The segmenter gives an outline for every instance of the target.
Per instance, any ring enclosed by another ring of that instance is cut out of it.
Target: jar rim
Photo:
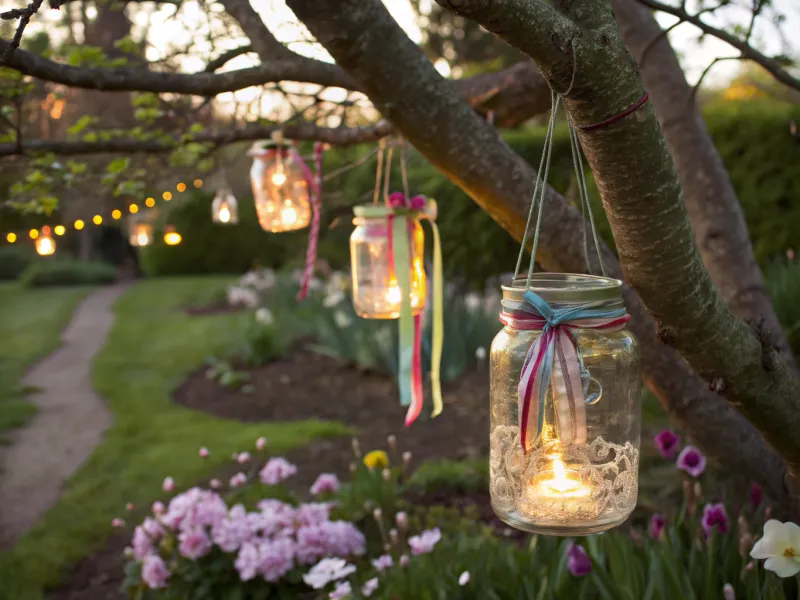
[[[618,301],[622,304],[622,280],[602,276],[567,273],[551,273],[544,272],[532,274],[530,289],[547,302],[564,303],[576,303],[596,301]],[[501,286],[504,300],[522,302],[524,293],[527,289],[525,285],[527,276],[517,276],[509,286]]]
[[[367,204],[363,204],[352,207],[355,217],[360,218],[386,218],[391,214],[390,209],[384,205],[380,204],[374,204],[371,203]]]

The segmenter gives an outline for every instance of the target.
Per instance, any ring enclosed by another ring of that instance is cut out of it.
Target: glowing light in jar
[[[35,244],[36,250],[39,255],[44,256],[52,255],[55,250],[55,243],[49,235],[46,234],[41,237],[37,239]]]
[[[287,178],[283,170],[278,170],[271,176],[271,180],[274,185],[278,186],[282,186],[286,182]]]
[[[396,284],[392,284],[389,288],[386,293],[386,301],[392,305],[399,305],[401,301],[401,292],[400,287]]]
[[[561,498],[571,498],[584,497],[589,495],[590,489],[581,483],[579,474],[571,470],[567,470],[561,458],[557,456],[553,460],[552,470],[546,474],[553,476],[549,479],[540,480],[539,485],[539,492],[545,496]]]
[[[227,223],[230,221],[231,215],[230,211],[228,207],[227,203],[223,203],[220,207],[218,215],[219,221],[223,223]]]
[[[281,220],[283,225],[290,226],[294,224],[297,220],[297,213],[295,209],[291,207],[286,207],[281,210]]]

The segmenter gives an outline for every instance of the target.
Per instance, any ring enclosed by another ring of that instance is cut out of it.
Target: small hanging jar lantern
[[[528,289],[524,276],[503,289],[503,328],[493,341],[491,352],[490,383],[491,420],[490,461],[490,488],[493,509],[501,520],[522,530],[552,535],[585,535],[605,530],[624,522],[636,506],[640,428],[640,400],[639,353],[636,339],[624,328],[627,320],[619,280],[599,276],[542,273],[533,275]]]
[[[238,223],[238,212],[237,201],[231,190],[227,188],[220,188],[217,192],[212,202],[212,222],[222,224],[234,224]]]
[[[138,247],[143,247],[149,245],[152,239],[152,227],[149,223],[130,221],[129,230],[129,242],[131,246]]]
[[[390,217],[395,214],[390,206],[367,204],[354,207],[354,223],[356,227],[350,238],[353,302],[356,313],[363,318],[376,319],[397,319],[400,315],[402,296],[399,283],[394,269],[390,230],[392,225]],[[409,273],[409,298],[412,314],[417,316],[423,310],[426,293],[426,280],[424,266],[424,233],[419,218],[415,216],[408,219],[407,232],[409,243],[408,267]]]
[[[255,205],[260,225],[264,230],[272,232],[282,232],[301,229],[309,225],[312,215],[310,195],[311,175],[304,170],[295,151],[289,144],[285,143],[280,135],[276,135],[271,142],[264,144],[255,144],[249,153],[253,158],[250,176]]]
[[[35,238],[35,248],[37,253],[42,256],[49,256],[55,253],[56,244],[51,235],[50,226],[43,226],[39,235]]]
[[[166,245],[173,246],[180,244],[182,240],[182,236],[177,232],[174,226],[170,225],[166,225],[164,231],[163,239]]]

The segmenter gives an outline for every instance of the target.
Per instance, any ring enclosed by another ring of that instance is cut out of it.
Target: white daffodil
[[[333,317],[336,326],[342,329],[348,328],[352,324],[352,320],[348,314],[342,311],[338,310],[334,312]]]
[[[261,307],[256,310],[255,315],[255,319],[258,323],[267,326],[271,326],[274,322],[274,318],[272,312],[266,307]]]
[[[793,576],[800,572],[800,526],[792,522],[782,523],[774,519],[766,522],[764,528],[764,535],[754,546],[750,554],[753,559],[767,559],[763,567],[774,572],[780,577],[784,578]]]

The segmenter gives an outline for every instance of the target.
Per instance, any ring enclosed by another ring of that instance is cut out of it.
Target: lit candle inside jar
[[[297,220],[297,213],[295,209],[291,207],[284,207],[281,211],[281,218],[283,225],[290,226],[295,224]]]
[[[223,203],[220,207],[219,212],[219,221],[223,223],[228,223],[230,220],[231,214],[227,204]]]
[[[543,472],[535,478],[537,482],[537,492],[543,496],[558,498],[581,498],[589,495],[590,491],[589,487],[582,484],[580,474],[575,471],[566,469],[563,462],[559,456],[553,459],[552,470]]]

